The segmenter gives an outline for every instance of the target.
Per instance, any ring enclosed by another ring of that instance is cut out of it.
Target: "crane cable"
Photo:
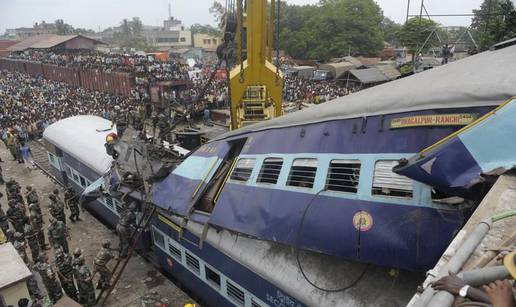
[[[240,42],[239,46],[240,58],[240,76],[239,81],[240,83],[244,83],[244,79],[243,52],[243,34],[244,30],[243,25],[243,0],[238,0],[238,4],[239,16],[238,16],[240,31],[240,36],[239,38]]]
[[[276,66],[275,81],[276,85],[279,85],[279,70],[280,62],[279,58],[280,38],[280,9],[281,1],[277,0],[277,4],[276,23]]]

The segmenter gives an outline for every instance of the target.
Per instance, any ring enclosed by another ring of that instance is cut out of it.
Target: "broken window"
[[[243,158],[239,159],[232,173],[231,178],[233,180],[241,181],[246,182],[250,177],[253,169],[255,165],[255,159],[253,158]]]
[[[414,181],[407,177],[396,174],[391,169],[398,164],[398,160],[378,160],[375,165],[373,180],[372,193],[374,195],[390,196],[395,197],[411,198],[413,195],[413,187]]]
[[[262,167],[258,176],[257,182],[264,183],[276,184],[277,183],[282,166],[283,162],[283,158],[266,158],[263,163]]]
[[[309,158],[300,158],[294,160],[288,178],[287,185],[308,188],[312,188],[314,182],[317,169],[317,159]]]
[[[360,161],[356,160],[332,160],[330,163],[326,185],[326,189],[332,191],[355,193],[357,192],[358,188],[360,172]]]

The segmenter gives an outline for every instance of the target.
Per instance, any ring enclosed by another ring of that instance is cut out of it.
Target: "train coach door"
[[[236,157],[238,157],[246,141],[246,138],[230,142],[230,149],[224,158],[214,175],[208,183],[194,205],[194,210],[198,210],[205,213],[211,213],[215,206],[216,199],[222,190],[230,172],[233,167]]]

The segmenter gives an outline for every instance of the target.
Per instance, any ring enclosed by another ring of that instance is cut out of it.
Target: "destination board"
[[[463,126],[467,125],[471,123],[477,119],[477,114],[471,114],[463,113],[461,114],[443,114],[425,115],[395,118],[390,121],[390,128],[392,129],[412,127],[425,126]]]

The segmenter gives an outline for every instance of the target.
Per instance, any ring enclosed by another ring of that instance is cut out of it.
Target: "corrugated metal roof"
[[[7,50],[12,51],[20,51],[24,50],[28,48],[34,44],[51,36],[54,36],[51,34],[43,34],[45,35],[41,35],[33,36],[23,40],[18,43],[7,48]]]
[[[361,61],[354,57],[350,56],[346,56],[342,59],[352,64],[357,68],[358,68],[364,65],[363,64]]]
[[[8,48],[9,51],[22,51],[26,49],[44,49],[51,48],[68,41],[80,37],[95,41],[95,43],[100,44],[104,44],[103,42],[81,35],[64,35],[44,34],[30,37]]]
[[[0,40],[0,50],[4,50],[11,46],[16,44],[20,42],[21,41],[13,40]]]
[[[38,41],[32,44],[29,48],[38,49],[44,49],[51,48],[65,42],[75,38],[79,36],[77,35],[53,35]]]
[[[378,69],[374,67],[373,68],[361,69],[357,70],[357,69],[350,70],[349,73],[356,77],[362,84],[367,84],[380,82],[389,81],[389,80],[386,75],[385,75]]]
[[[383,73],[389,80],[393,80],[398,78],[402,75],[401,74],[396,68],[391,65],[376,65],[375,67]]]

